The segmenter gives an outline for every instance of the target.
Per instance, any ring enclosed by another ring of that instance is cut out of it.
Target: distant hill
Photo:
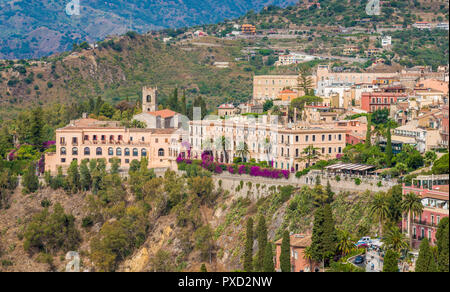
[[[0,0],[0,58],[36,58],[71,49],[73,43],[79,43],[83,41],[93,42],[103,39],[108,35],[121,34],[133,30],[141,33],[154,29],[180,27],[219,22],[226,18],[232,18],[240,16],[251,10],[259,11],[263,7],[269,5],[278,5],[282,7],[296,3],[298,0],[176,0],[172,1],[154,0],[141,1],[137,0],[79,0],[80,6],[80,14],[69,16],[66,12],[66,5],[73,0]]]

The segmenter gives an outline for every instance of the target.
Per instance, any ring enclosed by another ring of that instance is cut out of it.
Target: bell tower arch
[[[143,87],[142,96],[142,111],[145,112],[153,112],[157,110],[157,88],[149,87]]]

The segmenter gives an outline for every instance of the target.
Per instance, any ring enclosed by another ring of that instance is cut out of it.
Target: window
[[[89,136],[88,135],[84,135],[84,140],[88,141],[89,140]]]
[[[128,164],[129,163],[129,159],[125,159],[125,163]]]
[[[124,155],[126,156],[130,156],[130,149],[129,148],[125,148],[125,149],[124,153],[125,151]]]
[[[114,151],[112,147],[109,147],[108,150],[108,154],[109,156],[113,156],[114,155]]]
[[[93,135],[93,140],[96,141],[97,141],[97,135]]]
[[[85,147],[84,150],[84,155],[90,155],[90,148],[89,147]]]
[[[73,137],[72,139],[72,143],[73,145],[77,145],[77,141],[78,143],[77,138],[78,137]]]
[[[430,228],[428,231],[428,238],[431,242],[431,233],[432,235]]]
[[[65,137],[60,137],[60,144],[64,145],[65,143]]]
[[[164,148],[163,150],[162,148],[158,150],[158,156],[160,157],[164,156]]]
[[[425,233],[424,228],[421,228],[421,238],[424,238],[425,237]]]
[[[328,135],[328,140],[331,141],[332,139],[332,135]]]
[[[342,152],[342,148],[340,147],[338,147],[338,153],[341,153]]]
[[[299,142],[299,136],[296,136],[295,141],[298,142]]]
[[[305,141],[308,142],[309,136],[307,134],[305,137]]]
[[[330,146],[328,149],[328,153],[331,154],[332,152],[332,148]]]
[[[121,156],[122,154],[122,150],[120,147],[116,149],[116,156]]]
[[[298,157],[299,155],[299,149],[296,149],[295,152],[295,156]]]
[[[312,140],[313,142],[316,141],[316,136],[314,135],[312,135]]]
[[[61,163],[65,163],[66,162],[66,158],[61,158]]]
[[[102,155],[102,149],[103,148],[99,147],[97,148],[96,149],[96,155],[98,156]]]
[[[342,139],[342,135],[340,133],[338,136],[338,140],[341,141]]]
[[[73,147],[72,150],[72,155],[74,156],[78,155],[78,148],[77,147]]]
[[[136,157],[139,155],[139,152],[137,148],[134,148],[133,151],[133,156]]]
[[[114,136],[112,135],[110,135],[109,139],[110,141],[114,141]]]
[[[61,147],[60,152],[61,155],[66,155],[66,148],[65,147]]]
[[[146,157],[147,155],[147,151],[144,147],[142,150],[141,148],[141,155],[142,157]]]
[[[325,141],[325,135],[322,135],[322,141]]]

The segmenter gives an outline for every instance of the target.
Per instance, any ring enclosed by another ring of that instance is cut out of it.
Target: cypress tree
[[[186,97],[186,93],[184,89],[183,91],[183,95],[181,101],[181,109],[180,107],[181,114],[186,116],[187,114],[187,110]]]
[[[247,222],[246,239],[245,247],[244,260],[244,271],[249,272],[253,271],[253,219],[249,218]]]
[[[291,272],[290,253],[290,237],[289,233],[286,229],[283,234],[280,257],[279,259],[280,263],[280,268],[282,272]]]
[[[371,116],[369,113],[367,116],[367,123],[366,138],[365,145],[368,149],[371,145]]]
[[[391,167],[392,163],[392,155],[393,157],[392,149],[391,132],[390,125],[388,125],[387,132],[387,136],[386,153],[386,163],[388,167]]]
[[[416,262],[415,272],[433,272],[437,271],[437,267],[436,264],[431,247],[430,246],[427,238],[425,237],[422,241],[420,245],[420,249],[418,258]]]
[[[178,111],[179,104],[178,103],[178,88],[175,88],[173,94],[169,99],[168,104],[169,108],[174,111]]]
[[[311,256],[313,260],[326,262],[333,257],[336,251],[337,239],[337,233],[335,227],[335,223],[333,218],[331,206],[329,204],[325,204],[323,207],[319,207],[315,212],[311,248]]]
[[[80,181],[81,189],[85,191],[89,190],[90,189],[92,184],[92,180],[89,169],[87,165],[87,161],[85,160],[83,160],[80,166]]]
[[[383,272],[398,272],[398,260],[399,256],[398,253],[397,253],[392,250],[388,250],[385,255],[384,260],[383,268]]]
[[[42,149],[43,136],[43,126],[44,128],[43,115],[42,109],[41,107],[37,107],[32,111],[30,123],[29,138],[30,143],[40,149]]]
[[[436,243],[437,247],[438,259],[438,272],[449,272],[449,217],[445,217],[439,222],[438,229],[436,235]]]
[[[266,247],[264,261],[264,267],[263,272],[275,272],[275,269],[273,259],[272,244],[267,242]]]
[[[327,260],[331,259],[335,255],[337,247],[337,234],[333,217],[332,210],[330,204],[325,204],[324,209],[324,230],[323,237],[324,251],[323,258]]]
[[[39,181],[37,176],[36,175],[36,170],[34,164],[30,164],[27,170],[24,174],[22,182],[22,184],[24,188],[24,192],[27,193],[34,193],[39,187]]]
[[[257,231],[258,248],[257,257],[257,261],[255,267],[254,266],[255,271],[262,271],[264,267],[264,260],[265,250],[267,242],[267,229],[265,220],[264,216],[261,215],[258,222]]]
[[[76,193],[80,188],[81,184],[80,183],[80,176],[78,168],[78,164],[76,160],[75,160],[73,161],[72,161],[68,169],[67,174],[67,179],[66,177],[67,182],[67,186],[72,193]]]
[[[201,267],[200,272],[205,272],[206,274],[207,270],[206,265],[203,263]]]
[[[332,192],[331,185],[328,179],[326,189],[327,199],[327,203],[330,204],[334,201],[334,193]]]

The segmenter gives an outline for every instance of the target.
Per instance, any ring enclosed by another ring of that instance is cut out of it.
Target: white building
[[[390,36],[383,36],[381,40],[382,47],[386,47],[391,46],[392,42],[392,37]]]

